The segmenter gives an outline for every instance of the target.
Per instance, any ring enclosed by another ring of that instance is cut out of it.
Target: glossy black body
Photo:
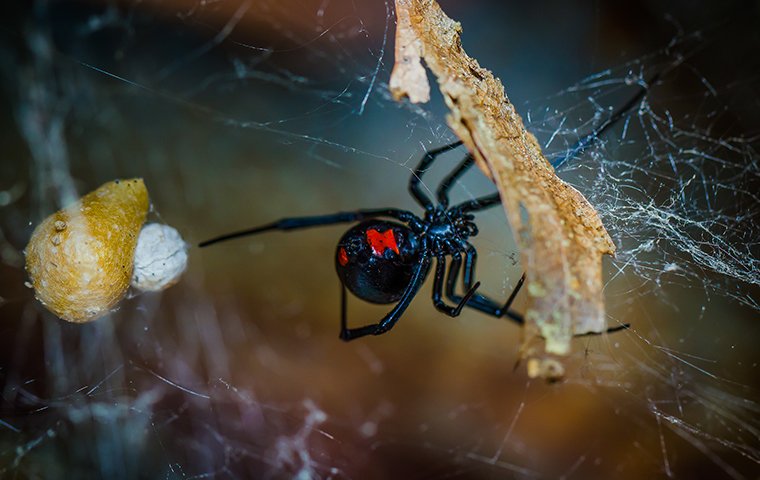
[[[401,298],[412,277],[414,268],[419,261],[419,241],[416,234],[409,228],[399,223],[373,219],[365,221],[348,230],[338,242],[335,258],[336,271],[342,283],[357,297],[372,303],[385,304],[396,302]],[[398,253],[392,248],[386,246],[380,254],[371,246],[371,232],[377,232],[385,236],[390,230]]]

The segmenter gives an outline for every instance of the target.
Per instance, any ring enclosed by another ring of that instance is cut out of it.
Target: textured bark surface
[[[527,274],[525,291],[529,297],[526,318],[528,336],[544,336],[546,353],[564,355],[570,352],[572,334],[604,331],[606,327],[602,289],[601,261],[604,254],[613,255],[615,248],[596,211],[580,193],[557,177],[534,136],[526,130],[521,119],[508,99],[501,82],[464,52],[460,42],[461,25],[445,15],[435,0],[396,0],[397,27],[396,40],[396,59],[390,83],[391,91],[396,99],[407,97],[415,103],[429,100],[429,87],[421,61],[433,72],[450,111],[446,121],[473,155],[482,171],[496,182],[508,220],[520,249],[521,263]],[[535,362],[545,355],[529,348],[526,353]]]

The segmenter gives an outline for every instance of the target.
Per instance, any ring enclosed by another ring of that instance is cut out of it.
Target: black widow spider
[[[380,335],[392,329],[418,292],[431,269],[432,260],[436,260],[432,298],[435,308],[449,316],[457,317],[465,305],[497,318],[504,316],[521,325],[525,323],[523,317],[509,309],[525,280],[524,273],[503,305],[476,292],[480,284],[474,280],[477,251],[467,240],[478,233],[473,213],[500,204],[498,193],[467,201],[454,206],[449,206],[449,191],[454,183],[472,167],[474,160],[469,153],[441,183],[436,190],[437,205],[428,197],[420,186],[422,176],[440,155],[460,146],[463,142],[459,141],[426,153],[410,177],[409,192],[425,211],[422,219],[409,211],[397,209],[367,209],[317,216],[287,218],[257,227],[223,235],[200,243],[201,247],[228,240],[275,230],[290,230],[343,223],[361,222],[347,231],[338,243],[335,259],[337,273],[342,284],[341,305],[341,340],[348,341],[368,335]],[[355,328],[347,328],[346,289],[365,301],[380,304],[396,303],[395,307],[377,323]],[[643,86],[641,91],[591,133],[583,138],[560,159],[551,163],[557,167],[579,154],[642,99],[648,89]],[[465,294],[459,295],[454,291],[460,270]],[[607,333],[629,328],[626,324],[608,329]],[[446,256],[451,258],[449,270],[446,277]],[[454,305],[448,305],[442,298],[444,294]],[[594,335],[596,331],[575,336]]]

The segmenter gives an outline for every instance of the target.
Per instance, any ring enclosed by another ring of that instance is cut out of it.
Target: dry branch
[[[447,117],[448,124],[473,154],[480,169],[496,182],[508,220],[521,252],[521,263],[527,274],[526,288],[529,299],[526,315],[528,335],[541,334],[546,340],[545,349],[548,354],[568,355],[572,334],[604,331],[606,327],[602,292],[601,259],[604,254],[613,255],[615,248],[596,211],[579,192],[558,178],[543,154],[535,137],[525,129],[522,120],[506,96],[502,83],[463,51],[460,39],[461,25],[446,16],[435,0],[396,0],[397,29],[396,38],[396,61],[390,81],[391,90],[396,100],[406,96],[413,102],[426,102],[429,98],[429,87],[421,59],[437,78],[441,92],[450,111]]]

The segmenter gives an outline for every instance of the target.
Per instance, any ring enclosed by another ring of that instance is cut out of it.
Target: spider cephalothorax
[[[425,227],[424,234],[434,254],[439,253],[446,255],[451,255],[458,251],[466,250],[469,237],[477,235],[478,229],[473,222],[474,215],[462,212],[457,209],[445,209],[441,206],[426,212],[423,222]]]

